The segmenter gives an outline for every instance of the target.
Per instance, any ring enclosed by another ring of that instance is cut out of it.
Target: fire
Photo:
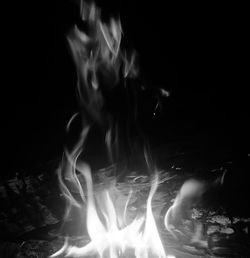
[[[110,24],[106,24],[101,21],[100,11],[93,5],[87,5],[81,1],[81,16],[83,21],[87,23],[90,29],[88,34],[84,33],[76,25],[69,35],[68,39],[76,65],[78,80],[78,94],[83,113],[82,120],[83,124],[80,138],[71,151],[65,149],[65,155],[58,173],[59,181],[63,195],[67,201],[66,219],[70,216],[72,209],[77,209],[79,213],[86,222],[87,233],[89,241],[81,247],[70,245],[67,237],[62,248],[50,257],[56,257],[62,255],[66,257],[107,257],[111,258],[126,257],[147,258],[147,257],[170,258],[175,257],[167,254],[160,237],[152,209],[152,199],[157,189],[159,181],[158,171],[153,171],[151,185],[146,203],[146,212],[136,215],[132,220],[128,215],[128,205],[133,194],[132,188],[119,206],[115,202],[114,193],[122,195],[116,188],[116,180],[111,181],[107,178],[102,187],[98,187],[94,184],[90,167],[79,158],[84,152],[84,144],[93,123],[99,124],[104,130],[107,149],[111,162],[113,162],[113,149],[116,149],[117,140],[115,135],[112,117],[103,109],[104,103],[100,79],[111,82],[107,87],[113,87],[120,78],[121,70],[123,79],[136,77],[138,71],[135,65],[135,54],[122,53],[120,46],[122,35],[122,29],[119,21],[111,19]],[[72,117],[66,129],[70,130],[71,124],[77,114]],[[145,162],[149,165],[149,158],[145,155]]]
[[[119,215],[113,201],[112,190],[109,188],[105,188],[98,191],[94,192],[90,168],[85,164],[81,164],[77,168],[86,181],[87,191],[87,197],[86,204],[84,202],[82,206],[86,205],[87,212],[86,219],[87,229],[90,240],[89,243],[82,247],[71,246],[65,241],[63,248],[50,257],[55,257],[62,254],[68,257],[86,257],[98,255],[101,257],[109,257],[113,258],[120,257],[134,257],[138,258],[151,257],[156,257],[160,258],[173,257],[166,254],[158,232],[151,205],[153,196],[156,191],[158,183],[158,175],[156,174],[151,186],[146,207],[146,214],[136,216],[130,223],[126,223],[127,214],[126,213],[126,207],[124,207],[124,214]],[[128,203],[131,195],[129,195],[125,203]],[[98,209],[96,206],[98,203]]]

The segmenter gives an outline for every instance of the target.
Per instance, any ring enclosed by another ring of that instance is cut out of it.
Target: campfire
[[[56,218],[35,194],[38,186],[46,181],[43,174],[33,178],[17,175],[15,180],[0,186],[0,192],[6,200],[9,195],[13,202],[21,203],[25,214],[32,215],[32,223],[36,224],[36,215],[42,210],[46,212],[46,216],[50,218],[50,222],[43,221],[43,214],[39,214],[38,229],[51,225],[56,225],[46,237],[51,237],[51,249],[45,243],[46,254],[51,257],[150,258],[209,257],[236,257],[242,251],[243,256],[250,251],[246,246],[249,241],[249,219],[237,217],[227,217],[224,213],[204,208],[201,204],[206,194],[212,189],[218,190],[223,186],[228,170],[222,167],[211,170],[216,175],[207,180],[199,179],[191,174],[179,176],[183,165],[173,164],[164,170],[158,168],[146,140],[137,124],[139,104],[138,97],[146,88],[141,84],[136,51],[127,51],[123,44],[123,34],[122,25],[119,19],[113,18],[104,21],[100,10],[94,3],[90,4],[80,1],[80,23],[72,28],[67,37],[77,73],[77,99],[79,103],[79,113],[73,114],[66,127],[66,132],[70,135],[80,120],[80,132],[76,141],[72,144],[66,144],[63,155],[56,170],[57,180],[61,194],[56,193],[53,182],[45,186],[50,187],[49,195],[57,195],[56,200],[60,199],[60,208],[65,204],[64,214]],[[19,257],[26,257],[25,249],[32,249],[32,244],[27,241],[27,236],[21,234],[21,244],[13,247],[19,251]],[[97,146],[92,147],[95,156],[106,161],[98,163],[89,161],[88,156],[89,140],[96,137]],[[170,93],[165,89],[160,88],[158,94],[163,98],[170,98]],[[234,245],[235,233],[239,234],[245,240]],[[152,112],[154,116],[161,104],[158,100]],[[28,225],[28,232],[34,230],[33,225]],[[18,197],[18,193],[23,195],[23,199]],[[31,213],[34,206],[36,211]]]
[[[87,33],[75,26],[69,35],[68,39],[77,70],[78,84],[78,94],[81,110],[82,128],[79,139],[72,149],[65,149],[65,154],[58,172],[58,176],[62,192],[67,202],[65,220],[70,218],[72,211],[79,213],[79,218],[84,221],[86,232],[82,232],[85,243],[80,246],[70,243],[69,238],[65,237],[65,242],[61,249],[50,257],[56,257],[62,255],[70,257],[108,257],[112,258],[125,257],[132,257],[141,258],[148,257],[169,258],[174,257],[159,233],[159,225],[172,235],[174,239],[178,240],[178,231],[174,228],[180,223],[184,212],[188,212],[195,198],[203,194],[205,188],[204,183],[197,180],[189,180],[183,185],[172,206],[160,217],[156,220],[152,203],[156,195],[159,183],[168,179],[163,177],[151,161],[148,149],[144,146],[138,150],[143,150],[144,165],[145,171],[136,178],[144,178],[147,182],[143,203],[137,206],[133,204],[134,211],[130,211],[139,187],[128,179],[132,171],[126,171],[126,175],[123,179],[127,186],[118,181],[120,171],[117,165],[120,147],[121,136],[119,122],[109,111],[104,94],[108,94],[115,87],[128,87],[127,80],[134,80],[138,75],[138,70],[135,64],[135,53],[129,54],[121,49],[122,29],[120,21],[112,18],[109,23],[103,23],[100,11],[94,4],[89,5],[81,1],[81,18],[84,24],[88,29]],[[93,181],[93,174],[90,167],[84,159],[85,143],[92,128],[96,124],[101,128],[111,168],[97,173]],[[202,230],[197,224],[191,240],[206,247],[201,238]],[[127,128],[126,137],[130,145],[134,144],[130,137],[132,124],[137,123],[135,119],[124,124]],[[71,125],[79,114],[75,114],[67,126],[67,131],[70,131]],[[162,90],[165,96],[169,95],[166,91]]]
[[[150,173],[150,186],[145,204],[145,209],[131,216],[128,208],[136,192],[132,183],[129,189],[119,189],[116,179],[107,173],[102,175],[102,183],[97,186],[93,183],[91,168],[79,157],[84,156],[84,144],[93,123],[97,123],[102,128],[110,161],[114,164],[114,150],[118,150],[119,138],[119,132],[114,131],[116,121],[104,110],[105,100],[103,96],[103,86],[99,78],[112,78],[111,84],[106,87],[116,87],[118,80],[137,77],[137,69],[135,65],[135,54],[128,55],[120,49],[122,30],[120,22],[112,18],[108,25],[101,21],[101,14],[94,4],[88,5],[82,2],[81,7],[81,18],[89,27],[88,35],[75,26],[68,38],[76,65],[78,77],[78,92],[80,103],[82,107],[82,131],[79,140],[71,151],[66,150],[64,159],[58,172],[59,180],[63,195],[68,201],[65,218],[69,217],[73,208],[77,209],[83,220],[86,220],[86,225],[89,242],[80,247],[69,244],[67,238],[63,247],[50,257],[56,257],[61,254],[72,257],[81,257],[95,255],[102,257],[135,257],[139,258],[146,257],[174,257],[170,254],[167,254],[158,231],[152,208],[152,200],[156,192],[159,181],[159,173],[156,168],[152,168],[145,148],[145,162]],[[67,127],[68,131],[75,117],[74,115]],[[79,200],[73,195],[73,191],[79,195]],[[169,222],[167,218],[164,223],[169,227]],[[118,170],[113,174],[119,174]],[[113,170],[117,170],[115,166]]]

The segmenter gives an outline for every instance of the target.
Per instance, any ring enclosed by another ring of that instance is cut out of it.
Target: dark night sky
[[[154,133],[158,128],[161,136],[169,130],[168,135],[176,137],[183,134],[189,134],[212,127],[225,128],[231,132],[236,131],[235,136],[240,142],[247,141],[247,122],[248,118],[247,105],[248,98],[247,89],[249,84],[248,73],[249,54],[247,44],[246,15],[244,11],[244,6],[218,6],[212,5],[188,6],[168,4],[164,5],[165,1],[159,1],[157,5],[152,1],[147,4],[143,1],[105,1],[105,5],[99,0],[99,6],[103,7],[104,13],[120,13],[123,28],[127,44],[138,51],[142,80],[154,88],[159,86],[170,90],[172,98],[164,101],[163,113],[154,118],[149,116],[148,120],[150,124],[154,123]],[[7,79],[4,86],[6,92],[2,97],[4,101],[4,112],[6,116],[5,150],[9,164],[9,170],[14,171],[18,169],[35,166],[60,154],[64,140],[64,127],[72,114],[77,108],[75,97],[76,74],[67,43],[65,35],[78,18],[78,9],[74,1],[67,0],[37,1],[18,3],[10,8],[5,39],[7,43],[8,54],[6,64],[8,70]],[[168,142],[170,138],[162,140]]]

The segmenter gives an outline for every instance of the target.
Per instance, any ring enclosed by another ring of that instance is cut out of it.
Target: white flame
[[[67,257],[88,257],[113,258],[124,257],[147,258],[151,257],[160,258],[174,258],[174,255],[167,255],[160,237],[152,209],[152,200],[158,186],[159,178],[157,170],[154,174],[146,204],[146,211],[137,215],[131,219],[128,209],[133,193],[132,187],[124,201],[117,204],[115,200],[115,195],[123,196],[116,187],[116,182],[108,182],[110,178],[104,178],[103,187],[95,189],[90,168],[86,163],[80,161],[79,157],[83,152],[85,141],[93,123],[97,123],[104,127],[105,141],[111,162],[113,159],[112,149],[118,145],[117,133],[113,131],[116,125],[112,126],[112,120],[103,109],[104,101],[99,80],[100,73],[106,78],[112,76],[107,87],[112,87],[119,79],[121,70],[124,78],[136,76],[138,72],[135,66],[135,54],[128,55],[120,51],[122,33],[121,22],[112,18],[109,24],[103,23],[100,18],[100,12],[94,4],[90,5],[81,2],[81,12],[82,20],[88,23],[90,30],[89,35],[81,31],[75,26],[68,38],[76,65],[78,78],[78,94],[87,118],[83,117],[83,129],[79,139],[72,151],[65,150],[65,155],[61,167],[57,170],[61,189],[67,201],[67,209],[65,215],[65,219],[69,217],[73,207],[78,210],[81,218],[86,221],[86,232],[81,233],[88,236],[88,243],[80,247],[69,244],[69,238],[65,238],[65,242],[62,248],[50,257],[62,256]],[[192,179],[183,184],[173,204],[166,213],[164,220],[165,227],[176,239],[175,228],[176,224],[182,220],[183,211],[189,211],[195,199],[201,197],[206,188],[204,182]],[[197,224],[195,233],[190,241],[201,244],[206,247],[202,238],[202,224]],[[145,150],[144,157],[149,171],[151,168],[151,158]],[[161,96],[168,97],[170,93],[164,89],[160,89]],[[68,132],[72,122],[78,114],[74,114],[67,126]],[[225,175],[225,171],[218,182],[222,185]],[[160,106],[158,101],[155,110]],[[91,122],[86,121],[91,118]]]
[[[200,198],[204,192],[206,188],[205,187],[205,182],[193,179],[190,179],[185,182],[182,186],[173,204],[168,210],[165,215],[164,222],[166,229],[172,234],[174,238],[177,238],[174,229],[183,218],[185,212],[189,212],[191,208],[191,205],[194,204],[195,200]]]
[[[88,257],[92,255],[99,255],[99,257],[103,257],[118,258],[133,250],[133,253],[136,258],[155,257],[161,258],[172,257],[166,255],[165,251],[158,232],[151,205],[153,196],[156,191],[158,183],[158,176],[156,172],[155,177],[152,184],[147,201],[146,215],[137,216],[127,225],[126,220],[127,216],[126,211],[126,206],[127,206],[132,193],[130,193],[125,204],[123,217],[119,217],[118,213],[112,198],[112,192],[109,187],[101,190],[94,192],[92,178],[90,169],[86,164],[82,163],[77,165],[77,169],[85,179],[87,188],[87,201],[80,204],[87,207],[87,214],[86,218],[88,235],[90,239],[89,243],[82,247],[70,246],[66,239],[64,246],[57,252],[50,257],[54,257],[63,254],[67,257]],[[121,220],[123,220],[123,226],[119,225]],[[71,205],[75,205],[74,201]],[[98,208],[97,210],[96,204],[98,204]],[[67,190],[65,194],[68,195]],[[78,202],[76,206],[80,205]]]
[[[82,218],[86,220],[87,232],[82,233],[88,236],[89,242],[81,247],[70,245],[67,237],[62,248],[50,257],[56,257],[60,255],[67,257],[106,257],[113,258],[124,257],[149,258],[147,257],[166,258],[170,258],[174,257],[166,254],[157,228],[152,209],[152,199],[157,189],[158,183],[158,174],[156,171],[149,193],[147,200],[146,211],[142,214],[138,214],[131,220],[128,219],[128,206],[133,193],[132,188],[125,201],[117,207],[114,201],[113,185],[109,182],[100,189],[95,189],[93,182],[90,166],[80,161],[79,156],[82,154],[85,140],[90,130],[90,123],[84,121],[83,129],[79,140],[71,152],[66,149],[64,159],[61,167],[58,171],[59,182],[63,193],[68,203],[65,217],[69,217],[73,206],[80,212],[86,211]],[[102,109],[103,103],[103,97],[100,91],[100,83],[97,76],[98,72],[106,74],[104,76],[114,75],[115,80],[119,80],[119,71],[122,70],[124,78],[136,76],[137,72],[134,66],[135,56],[133,53],[128,59],[127,54],[121,53],[120,46],[122,31],[120,22],[112,19],[109,25],[102,22],[100,18],[100,11],[93,5],[88,5],[82,2],[81,5],[81,11],[82,19],[87,22],[91,28],[89,36],[75,27],[68,39],[72,50],[77,69],[78,79],[78,90],[81,103],[85,108],[87,113],[95,122],[102,123],[105,116]],[[108,150],[111,150],[111,140],[112,132],[111,127],[107,127],[105,134],[105,139]],[[150,157],[145,153],[146,164],[150,167]],[[74,115],[67,126],[68,131],[71,123],[76,116]],[[76,198],[74,193],[78,194],[80,198]]]

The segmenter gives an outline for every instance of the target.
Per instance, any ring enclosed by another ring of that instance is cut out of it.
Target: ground
[[[249,233],[250,217],[248,208],[249,204],[247,197],[247,183],[243,181],[244,171],[247,167],[248,157],[235,159],[231,149],[223,143],[225,139],[219,142],[211,135],[202,133],[175,143],[164,145],[153,149],[153,155],[159,167],[161,183],[153,200],[153,212],[158,225],[159,231],[166,250],[177,257],[249,257],[250,253],[249,245],[250,241]],[[83,240],[79,240],[75,220],[68,220],[62,228],[62,220],[65,202],[60,192],[56,175],[53,171],[59,165],[59,160],[55,159],[31,174],[17,175],[0,186],[2,204],[1,209],[0,226],[1,238],[0,249],[3,257],[46,257],[59,249],[63,244],[63,235],[69,235],[71,239],[76,245],[80,245]],[[178,223],[173,223],[173,230],[175,238],[166,230],[163,224],[165,213],[172,204],[182,184],[190,178],[206,181],[207,189],[203,197],[191,207],[188,215],[182,216]],[[137,190],[133,200],[129,206],[131,216],[139,209],[144,210],[149,186],[149,177],[145,176],[135,179],[136,175],[132,175],[116,186],[126,192],[128,186],[134,185]],[[117,203],[122,202],[120,195]],[[219,181],[224,174],[223,182]],[[50,167],[50,173],[46,168]]]

